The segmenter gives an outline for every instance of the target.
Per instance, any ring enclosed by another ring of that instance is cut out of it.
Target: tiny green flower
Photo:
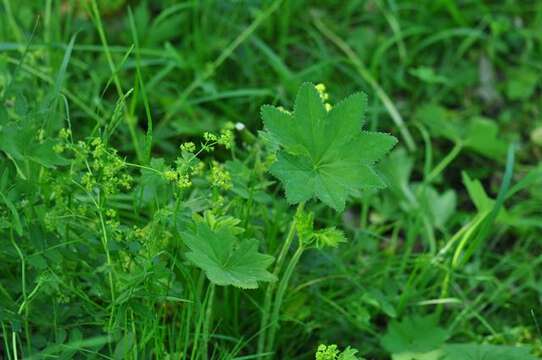
[[[53,147],[53,151],[58,154],[62,153],[65,149],[64,145],[60,144],[55,144]]]
[[[327,346],[323,344],[319,345],[319,346],[315,355],[315,359],[318,360],[336,360],[339,354],[339,349],[338,351],[337,345],[331,345]]]
[[[45,130],[42,128],[37,131],[37,139],[39,143],[42,143],[44,141],[45,137]]]
[[[322,101],[326,101],[329,99],[329,95],[326,91],[326,88],[324,84],[320,83],[315,86],[315,87],[320,96],[322,100]]]
[[[210,142],[214,142],[218,140],[218,137],[214,134],[209,132],[205,132],[203,135],[203,137],[206,141]]]
[[[191,152],[191,153],[195,152],[196,148],[195,144],[192,142],[186,142],[182,144],[181,144],[180,148],[182,151]]]
[[[164,171],[163,175],[166,180],[169,181],[176,181],[178,176],[178,174],[177,172],[170,169],[165,171]]]
[[[181,175],[179,174],[177,182],[177,187],[182,190],[186,189],[190,187],[191,187],[192,183],[188,175]]]
[[[204,173],[205,169],[205,163],[203,162],[198,162],[192,169],[191,175],[201,175]]]
[[[92,191],[95,185],[96,185],[96,181],[91,173],[88,172],[84,174],[81,180],[82,185],[86,188],[87,191]]]
[[[117,214],[116,210],[112,209],[107,209],[105,213],[106,216],[110,218],[114,218],[118,215]]]
[[[317,83],[319,84],[315,85],[316,90],[321,94],[326,92],[326,86],[322,83]]]
[[[60,139],[65,141],[68,140],[71,135],[72,134],[70,129],[63,128],[59,130],[58,136]]]
[[[212,162],[210,178],[212,186],[225,190],[229,190],[232,186],[231,177],[228,171],[224,169],[223,165],[222,165],[215,161]]]
[[[222,145],[227,149],[229,149],[233,147],[234,141],[234,135],[232,131],[228,129],[223,129],[219,138],[217,142]]]
[[[131,176],[127,174],[123,174],[120,179],[118,184],[126,190],[130,190],[132,186],[133,180],[132,176]]]

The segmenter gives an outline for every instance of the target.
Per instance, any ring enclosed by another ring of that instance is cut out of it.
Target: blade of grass
[[[206,69],[205,73],[198,76],[189,84],[181,94],[178,100],[173,103],[170,108],[160,126],[164,126],[171,120],[175,113],[185,105],[186,100],[191,93],[202,85],[206,80],[212,76],[215,72],[232,54],[242,43],[246,41],[267,18],[278,9],[282,2],[282,0],[275,0],[270,6],[259,14],[254,21],[239,34],[220,54]]]
[[[139,85],[135,88],[142,92],[141,93],[147,119],[147,128],[144,152],[144,165],[149,163],[150,161],[152,147],[153,129],[153,122],[146,90],[141,71],[141,57],[138,37],[136,27],[131,8],[129,8],[128,11],[130,26],[135,47],[136,63],[136,84]],[[135,104],[138,98],[136,94],[133,98],[133,105],[131,111],[131,115],[135,117],[134,112]]]
[[[107,39],[96,0],[91,0],[90,4],[91,10],[90,12],[101,41],[106,59],[110,69],[115,87],[119,98],[123,98],[124,94],[118,73],[115,66],[111,52],[110,52]],[[135,153],[138,159],[143,162],[144,158],[143,152],[140,146],[137,134],[135,122],[127,115],[124,116],[125,120],[128,126]]]

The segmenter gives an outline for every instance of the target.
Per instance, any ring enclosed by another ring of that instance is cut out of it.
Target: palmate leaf
[[[386,186],[373,168],[374,163],[384,156],[398,141],[392,136],[382,133],[361,131],[366,103],[366,96],[361,93],[354,94],[339,103],[329,111],[325,109],[324,104],[314,85],[305,82],[301,87],[296,98],[294,112],[290,113],[273,106],[265,105],[261,111],[265,127],[272,137],[281,147],[277,155],[277,160],[269,171],[283,183],[288,203],[298,203],[313,198],[317,198],[338,211],[343,211],[347,197],[364,188],[381,188]]]
[[[414,358],[413,354],[420,354],[427,353],[439,348],[446,341],[449,336],[448,332],[437,325],[433,317],[426,317],[415,316],[406,318],[401,321],[392,321],[388,327],[386,334],[381,339],[382,346],[396,358],[411,360]]]
[[[210,228],[205,222],[197,224],[194,231],[181,233],[183,240],[191,251],[186,254],[187,258],[204,271],[209,280],[214,284],[223,286],[230,285],[246,289],[257,289],[259,281],[275,281],[276,277],[265,269],[273,262],[273,257],[257,252],[258,241],[254,239],[247,239],[239,240],[225,227],[221,227],[215,230]]]
[[[535,360],[538,358],[530,354],[530,348],[526,347],[482,344],[452,344],[444,346],[444,356],[441,360]]]
[[[393,360],[521,360],[536,360],[534,356],[530,354],[530,346],[511,346],[467,343],[463,344],[449,344],[445,341],[452,335],[446,330],[437,325],[434,316],[412,316],[399,321],[392,321],[388,327],[386,334],[381,339],[381,343],[384,349],[391,353]]]

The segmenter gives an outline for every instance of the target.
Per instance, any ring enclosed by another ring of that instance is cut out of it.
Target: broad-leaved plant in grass
[[[348,197],[358,194],[360,190],[382,188],[386,185],[374,169],[374,164],[384,156],[397,142],[396,138],[386,133],[362,131],[367,104],[366,95],[362,93],[353,94],[334,106],[329,105],[326,101],[328,97],[324,86],[305,83],[299,89],[292,112],[274,106],[264,105],[261,110],[267,137],[278,146],[276,160],[270,167],[270,173],[280,180],[285,190],[287,202],[298,205],[297,212],[275,265],[274,274],[281,277],[275,292],[275,284],[269,284],[265,295],[258,347],[260,352],[273,350],[275,335],[279,325],[280,309],[291,275],[305,248],[313,245],[317,247],[334,246],[344,241],[344,233],[334,228],[314,230],[311,215],[304,212],[305,202],[315,198],[337,211],[343,211]],[[297,249],[290,259],[282,275],[282,267],[296,232],[300,241]]]
[[[356,194],[360,189],[382,188],[386,186],[372,166],[385,155],[397,142],[396,138],[388,134],[361,130],[364,123],[364,115],[367,105],[366,95],[362,93],[353,94],[336,105],[328,111],[319,92],[315,86],[309,83],[304,83],[299,90],[292,113],[277,107],[267,105],[263,106],[261,112],[265,127],[280,146],[276,161],[269,171],[280,180],[285,188],[288,202],[295,204],[316,198],[338,211],[343,211],[348,196]]]

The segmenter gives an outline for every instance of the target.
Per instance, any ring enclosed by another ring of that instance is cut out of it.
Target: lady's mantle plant
[[[281,180],[285,188],[288,202],[296,204],[315,197],[336,210],[343,211],[347,197],[364,188],[383,188],[384,183],[371,167],[398,142],[395,137],[382,133],[361,131],[367,101],[364,93],[355,93],[328,110],[324,104],[325,93],[319,92],[313,84],[306,83],[301,86],[296,99],[293,113],[268,105],[262,107],[262,115],[265,127],[280,147],[277,156],[277,160],[270,169],[271,173]]]
[[[395,137],[383,133],[362,131],[364,114],[367,104],[365,93],[357,93],[350,96],[333,107],[325,102],[328,97],[322,84],[315,86],[309,83],[303,83],[296,98],[293,113],[278,107],[266,105],[262,107],[261,113],[267,133],[277,147],[277,159],[270,168],[270,172],[281,181],[285,188],[287,201],[293,204],[298,204],[297,212],[276,262],[273,274],[280,278],[276,291],[274,282],[269,284],[265,294],[258,346],[259,353],[272,351],[279,322],[280,310],[289,281],[295,267],[306,247],[311,246],[319,247],[334,246],[344,241],[344,234],[334,228],[321,229],[316,232],[313,228],[313,214],[304,212],[305,201],[316,198],[338,211],[343,211],[348,196],[356,194],[360,189],[383,188],[385,184],[372,167],[398,142]],[[297,249],[291,257],[283,274],[282,267],[296,232],[299,240]]]
[[[204,271],[210,282],[206,303],[207,309],[205,330],[211,330],[211,314],[215,285],[231,285],[241,288],[258,288],[258,282],[269,282],[265,293],[258,342],[258,353],[271,353],[274,348],[275,336],[279,325],[280,311],[291,276],[304,250],[311,247],[320,248],[337,245],[345,240],[344,233],[335,228],[314,229],[313,214],[304,210],[305,201],[316,198],[337,211],[343,211],[348,196],[354,195],[362,189],[383,188],[385,184],[372,167],[398,142],[393,136],[384,133],[361,131],[367,101],[365,94],[357,93],[345,99],[333,107],[326,102],[327,98],[324,87],[306,83],[301,86],[296,99],[293,113],[278,107],[266,105],[262,107],[262,116],[267,134],[277,152],[276,158],[269,171],[281,181],[285,188],[287,201],[298,206],[286,238],[276,259],[272,273],[265,269],[274,262],[274,257],[257,252],[258,242],[252,239],[243,239],[227,226],[211,226],[204,222],[196,222],[190,231],[182,232],[182,239],[189,249],[187,258]],[[288,258],[288,252],[296,235],[299,241],[296,251]]]

